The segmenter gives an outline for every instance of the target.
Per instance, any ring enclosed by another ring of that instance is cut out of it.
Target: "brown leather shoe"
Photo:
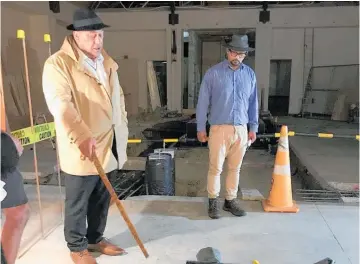
[[[94,257],[90,254],[88,250],[82,250],[84,251],[76,252],[71,252],[70,254],[72,261],[76,264],[97,264],[97,263]]]
[[[105,238],[104,238],[97,244],[89,244],[88,246],[88,250],[90,251],[94,251],[99,252],[106,255],[112,256],[116,256],[123,255],[127,254],[125,250],[113,244]]]

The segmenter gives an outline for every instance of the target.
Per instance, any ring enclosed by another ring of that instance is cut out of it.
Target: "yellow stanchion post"
[[[24,30],[19,29],[18,31],[17,29],[17,38],[21,40],[22,42],[23,51],[24,59],[25,72],[26,82],[26,87],[28,100],[29,108],[30,122],[32,130],[32,133],[34,133],[34,124],[32,108],[32,103],[30,89],[29,73],[28,68],[27,54],[26,45],[25,34]],[[40,187],[38,171],[37,155],[36,148],[36,144],[34,141],[33,146],[34,159],[35,175],[36,179],[37,191],[39,209],[40,217],[40,221],[42,236],[44,239],[44,229],[43,222],[42,205],[41,200]]]
[[[57,169],[58,183],[60,195],[61,207],[61,222],[65,221],[64,220],[64,207],[62,201],[62,196],[63,198],[62,191],[61,177],[59,161],[58,144],[56,139],[55,141],[56,150],[57,164]],[[49,58],[52,54],[51,45],[51,38],[50,34],[44,34],[44,42],[47,43],[48,43],[48,48]]]

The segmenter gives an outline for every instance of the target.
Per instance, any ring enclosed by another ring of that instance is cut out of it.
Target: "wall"
[[[2,7],[1,12],[1,59],[3,74],[3,84],[5,104],[7,116],[10,121],[10,127],[13,128],[11,120],[22,116],[28,115],[28,111],[27,96],[23,74],[24,72],[24,59],[21,41],[16,38],[16,33],[17,29],[22,29],[29,33],[29,16],[23,12],[15,9]],[[12,24],[8,22],[12,20]],[[19,19],[12,19],[15,17]]]
[[[315,100],[308,106],[308,111],[315,113],[326,114],[331,114],[333,110],[334,104],[339,95],[343,94],[347,96],[345,104],[358,102],[359,94],[359,29],[355,27],[346,27],[342,28],[315,28],[313,34],[313,64],[315,67],[320,66],[353,65],[342,67],[327,67],[313,68],[312,88],[318,90],[324,90],[311,92],[311,97]],[[351,64],[357,64],[356,66]]]
[[[202,77],[209,68],[218,63],[222,60],[221,55],[221,49],[223,49],[223,48],[220,43],[221,42],[203,42],[202,45],[203,52],[202,53]]]
[[[31,6],[25,2],[1,2],[1,22],[2,26],[1,35],[1,48],[3,75],[3,86],[5,98],[6,113],[12,130],[30,126],[30,113],[27,94],[26,83],[26,78],[24,62],[24,53],[22,45],[22,41],[16,38],[16,33],[19,28],[25,31],[26,57],[28,66],[30,90],[33,116],[43,113],[47,116],[48,120],[52,119],[45,102],[42,90],[42,84],[41,80],[43,64],[49,55],[49,44],[44,43],[44,34],[50,34],[52,38],[51,46],[54,51],[54,40],[57,42],[52,33],[56,31],[58,36],[60,31],[55,28],[55,21],[48,16],[48,4],[39,2],[31,2]]]
[[[176,10],[180,17],[179,24],[175,26],[179,31],[193,29],[207,29],[236,28],[240,25],[247,28],[256,28],[256,43],[255,68],[258,80],[258,85],[259,91],[263,89],[265,98],[268,97],[270,62],[271,58],[286,56],[295,61],[292,71],[291,96],[290,113],[300,112],[304,83],[304,42],[305,28],[339,27],[358,26],[358,8],[354,7],[310,7],[308,8],[286,8],[270,9],[271,15],[271,23],[263,24],[258,22],[258,10],[254,9],[246,10],[232,9],[182,10]],[[164,11],[148,12],[150,11],[128,12],[120,12],[99,11],[100,16],[108,23],[113,26],[113,30],[142,30],[146,29],[151,30],[169,28],[167,21],[168,12]],[[175,78],[181,72],[169,72],[169,78]],[[280,42],[275,38],[284,39],[287,41],[273,48],[273,45]],[[181,104],[175,103],[176,105],[169,105],[169,108],[175,109]],[[173,89],[176,91],[182,87],[175,83]],[[264,102],[264,108],[267,109],[267,102]],[[141,15],[141,20],[136,18]],[[275,34],[274,41],[272,34]],[[189,73],[189,80],[192,78]],[[300,48],[295,51],[295,47]],[[291,54],[293,50],[296,54]]]
[[[26,78],[24,62],[24,54],[22,46],[22,41],[16,38],[16,33],[19,28],[25,31],[26,55],[28,65],[30,89],[33,115],[35,118],[37,114],[44,113],[50,122],[52,118],[48,111],[43,95],[41,79],[43,65],[49,54],[49,44],[44,43],[44,34],[50,34],[52,39],[51,50],[54,51],[54,46],[59,47],[63,40],[63,36],[61,36],[61,41],[56,37],[64,34],[56,25],[56,15],[48,16],[51,14],[49,10],[48,2],[1,2],[1,59],[3,74],[3,87],[5,98],[6,113],[9,121],[10,128],[13,130],[25,127],[30,126],[29,108],[26,85]],[[74,8],[72,4],[61,2],[62,14],[63,18],[69,20],[72,15]]]
[[[166,61],[166,30],[140,31],[122,31],[109,31],[105,33],[104,46],[110,56],[121,63],[121,67],[119,67],[120,82],[122,85],[127,99],[126,104],[129,104],[129,114],[133,115],[138,113],[138,106],[143,110],[147,110],[149,106],[148,97],[147,77],[146,72],[146,60],[157,61]],[[122,73],[123,68],[127,74]],[[125,68],[130,68],[133,70],[125,69]],[[123,83],[123,78],[125,79]]]
[[[271,54],[270,59],[275,60],[284,60],[289,59],[292,61],[291,76],[290,90],[289,107],[289,114],[296,114],[300,112],[304,86],[303,81],[304,59],[304,29],[273,29],[272,34],[272,41]]]
[[[136,46],[137,51],[132,53],[132,60],[138,60],[139,65],[138,72],[139,88],[138,105],[144,108],[147,104],[146,96],[146,73],[143,61],[152,54],[156,55],[150,59],[160,59],[164,54],[167,62],[168,86],[168,108],[172,110],[181,110],[182,106],[182,30],[236,28],[240,25],[245,28],[256,28],[256,38],[255,69],[257,75],[259,91],[263,89],[265,100],[268,96],[270,65],[271,56],[289,56],[298,62],[302,51],[302,62],[294,64],[291,96],[291,112],[296,113],[299,109],[304,83],[309,65],[309,58],[313,56],[315,61],[316,47],[313,54],[308,53],[312,34],[310,29],[314,29],[314,47],[317,46],[316,34],[322,34],[315,31],[330,28],[339,28],[359,27],[358,7],[349,6],[345,7],[313,7],[291,8],[271,8],[271,23],[263,24],[258,21],[259,9],[239,9],[235,8],[227,9],[220,8],[200,10],[189,9],[175,10],[179,15],[179,24],[173,26],[168,24],[168,17],[169,11],[118,11],[98,10],[98,13],[105,23],[111,25],[109,34],[111,43],[109,47],[105,39],[105,46],[111,50],[111,55],[116,56],[132,46]],[[61,13],[53,16],[57,19],[70,24],[74,8],[61,1]],[[42,14],[48,14],[48,4],[40,2],[29,3],[16,1],[16,5],[25,6]],[[328,41],[325,45],[336,42],[340,35],[329,29],[330,33],[326,33]],[[172,29],[176,32],[177,55],[173,56],[171,52],[172,36]],[[348,43],[357,42],[358,36],[352,35],[351,41],[344,42],[341,46],[356,45]],[[300,43],[292,39],[300,40],[302,35],[301,50],[289,47],[293,44],[300,47]],[[286,42],[275,48],[274,44],[280,43],[277,38],[286,39]],[[340,57],[347,53],[347,49],[338,49]],[[165,37],[158,39],[160,32],[165,32]],[[267,99],[262,106],[267,110]],[[332,55],[317,55],[322,58]],[[353,52],[353,58],[358,58]],[[123,49],[122,42],[126,43]],[[292,49],[296,54],[291,54]],[[284,49],[284,53],[278,52]]]

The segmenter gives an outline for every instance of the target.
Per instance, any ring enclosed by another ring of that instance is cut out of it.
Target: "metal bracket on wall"
[[[179,24],[179,14],[175,14],[175,2],[171,2],[170,5],[170,9],[171,13],[169,15],[169,23],[170,25],[174,25]]]

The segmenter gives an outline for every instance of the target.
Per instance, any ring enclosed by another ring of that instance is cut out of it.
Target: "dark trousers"
[[[65,239],[71,252],[77,252],[87,249],[88,244],[96,244],[102,240],[104,231],[106,226],[108,211],[111,198],[109,193],[101,179],[98,175],[82,176],[77,176],[65,174],[65,186],[66,190],[65,207],[65,218],[64,229]],[[107,174],[108,178],[115,177],[111,174],[117,174],[117,169]]]

